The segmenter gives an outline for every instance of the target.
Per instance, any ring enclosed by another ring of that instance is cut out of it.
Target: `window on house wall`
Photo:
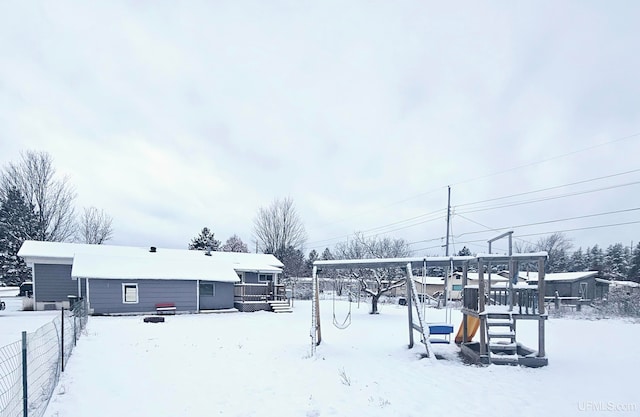
[[[138,283],[132,283],[126,284],[122,284],[123,298],[123,303],[138,303]]]
[[[200,283],[200,289],[199,287],[200,295],[203,296],[215,296],[215,284],[213,283]]]
[[[273,274],[259,274],[258,278],[259,282],[266,282],[273,281]]]

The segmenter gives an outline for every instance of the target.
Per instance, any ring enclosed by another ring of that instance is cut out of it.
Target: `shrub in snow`
[[[597,306],[605,316],[640,317],[640,288],[627,286],[611,286],[607,297],[600,302]]]

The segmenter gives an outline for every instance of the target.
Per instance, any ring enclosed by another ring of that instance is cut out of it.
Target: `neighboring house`
[[[272,255],[228,252],[209,252],[188,250],[80,244],[55,242],[25,241],[18,253],[32,269],[34,309],[39,310],[69,308],[69,296],[85,298],[92,314],[152,313],[158,303],[173,303],[177,311],[186,312],[236,308],[241,311],[269,310],[267,301],[278,296],[278,279],[283,264]]]
[[[429,276],[421,277],[423,276],[418,276],[414,278],[416,291],[418,296],[422,299],[425,293],[432,298],[437,296],[443,293],[444,289],[444,277]]]
[[[547,273],[544,278],[545,284],[545,297],[553,297],[557,293],[559,297],[577,297],[584,300],[591,300],[596,298],[596,278],[599,271],[586,271],[582,272]],[[537,273],[530,273],[528,283],[537,285],[538,281]]]
[[[451,280],[449,280],[448,286],[451,293],[450,298],[453,299],[461,299],[463,286],[462,283],[462,272],[454,272]],[[508,271],[497,272],[491,273],[490,277],[491,283],[491,287],[503,287],[508,285]],[[479,274],[476,272],[467,272],[467,285],[476,286],[479,284]],[[485,281],[485,285],[489,286],[489,274],[484,272],[483,276]]]

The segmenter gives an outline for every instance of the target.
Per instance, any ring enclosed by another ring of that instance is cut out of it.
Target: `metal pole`
[[[22,331],[22,368],[23,402],[23,417],[28,417],[28,391],[27,376],[28,372],[27,361],[27,335],[26,331]]]
[[[63,373],[65,368],[64,357],[64,307],[62,307],[61,310],[61,344],[60,348],[61,356],[61,369]]]

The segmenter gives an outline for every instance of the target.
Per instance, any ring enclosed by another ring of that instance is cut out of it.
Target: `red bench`
[[[175,314],[176,310],[176,308],[175,303],[169,302],[162,302],[164,303],[159,303],[155,304],[156,312],[159,314]]]

